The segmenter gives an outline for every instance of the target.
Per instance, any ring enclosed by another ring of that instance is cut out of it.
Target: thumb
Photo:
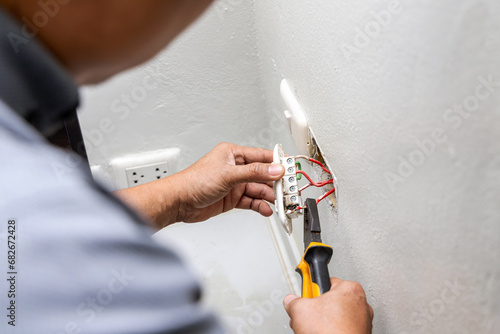
[[[283,301],[283,304],[286,311],[291,318],[291,307],[292,301],[301,298],[295,295],[290,294],[286,296],[285,297]]]
[[[250,163],[252,164],[234,166],[231,171],[230,179],[229,181],[233,184],[256,182],[266,182],[278,180],[283,176],[285,172],[284,167],[280,164]]]

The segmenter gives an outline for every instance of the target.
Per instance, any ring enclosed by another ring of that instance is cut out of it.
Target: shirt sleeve
[[[0,187],[4,193],[0,202],[0,215],[2,239],[2,254],[6,251],[5,243],[7,220],[13,218],[17,220],[16,287],[16,325],[14,333],[36,333],[47,334],[74,333],[152,334],[169,333],[221,333],[222,330],[216,317],[200,305],[200,285],[174,251],[158,244],[151,237],[151,231],[120,203],[88,179],[78,166],[72,166],[62,178],[58,167],[68,167],[67,154],[46,144],[30,140],[14,140],[4,132],[0,137],[0,152],[3,157],[10,157],[9,162],[1,165]],[[0,332],[8,333],[1,328],[12,329],[3,319],[0,325]],[[5,306],[6,296],[2,292],[1,304]],[[5,291],[7,282],[2,278],[2,291]]]

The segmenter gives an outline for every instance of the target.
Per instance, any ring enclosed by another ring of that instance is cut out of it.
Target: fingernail
[[[285,297],[283,301],[284,306],[286,307],[289,303],[298,298],[299,298],[299,297],[295,295],[290,294],[286,296]]]
[[[269,167],[269,174],[272,176],[278,176],[283,174],[284,172],[284,167],[280,164],[271,164]]]

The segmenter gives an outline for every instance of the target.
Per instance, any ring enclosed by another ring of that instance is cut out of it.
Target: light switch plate
[[[283,79],[281,83],[280,90],[282,98],[287,108],[284,112],[289,124],[290,130],[299,154],[309,156],[311,156],[313,152],[311,137],[311,133],[309,127],[307,117],[302,107],[299,103],[294,93],[286,79]]]

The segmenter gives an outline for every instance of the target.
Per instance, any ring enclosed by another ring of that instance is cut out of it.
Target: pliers
[[[309,198],[305,200],[304,217],[304,246],[305,252],[296,270],[302,276],[302,298],[314,298],[329,291],[331,287],[330,277],[328,267],[330,261],[333,253],[332,247],[323,243],[321,239],[321,230],[316,200]]]

